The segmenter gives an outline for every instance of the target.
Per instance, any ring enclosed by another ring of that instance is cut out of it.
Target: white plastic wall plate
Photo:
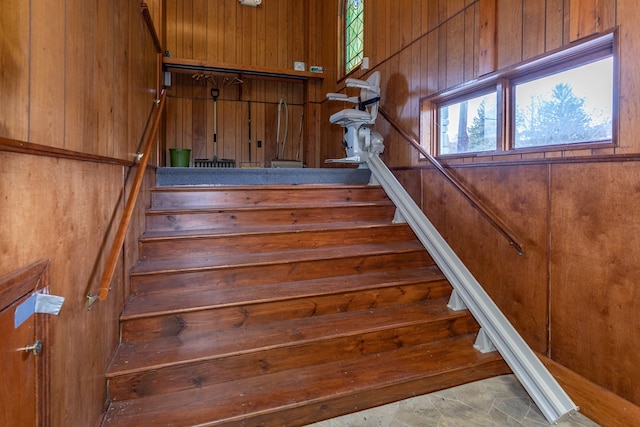
[[[255,7],[261,4],[262,0],[239,0],[240,4],[243,5]]]

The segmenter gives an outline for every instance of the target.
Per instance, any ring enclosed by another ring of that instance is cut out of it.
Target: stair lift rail
[[[496,305],[398,181],[376,153],[367,155],[366,164],[372,172],[372,184],[380,184],[398,210],[400,217],[409,225],[450,283],[454,289],[450,306],[453,310],[468,308],[481,327],[475,347],[481,351],[492,344],[502,356],[545,417],[549,423],[556,423],[578,411],[577,407]]]

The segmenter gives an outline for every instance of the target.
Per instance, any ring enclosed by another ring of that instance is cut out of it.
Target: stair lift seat
[[[380,71],[375,71],[366,81],[349,77],[346,81],[346,87],[361,88],[360,95],[350,97],[346,94],[332,93],[327,93],[327,99],[331,101],[341,101],[355,104],[354,108],[346,108],[331,115],[329,121],[344,128],[343,144],[347,154],[347,158],[326,160],[328,163],[337,162],[362,164],[366,162],[367,153],[382,153],[384,149],[382,136],[371,128],[377,118],[378,106],[380,99]]]

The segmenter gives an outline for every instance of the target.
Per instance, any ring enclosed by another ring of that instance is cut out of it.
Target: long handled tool
[[[300,162],[300,157],[302,149],[303,133],[303,132],[304,110],[301,115],[298,139],[298,143],[295,160]]]
[[[250,164],[252,162],[252,158],[251,135],[251,101],[249,100],[247,101],[248,109],[248,158]]]
[[[212,160],[204,159],[194,159],[194,167],[232,168],[236,167],[235,166],[235,159],[222,159],[218,157],[217,123],[217,100],[220,93],[219,89],[215,87],[211,89],[211,95],[214,101],[214,126],[213,133],[214,151],[214,155]]]
[[[216,162],[218,158],[218,154],[217,133],[217,100],[219,96],[219,89],[215,88],[211,88],[211,95],[214,101],[214,127],[213,132],[214,152],[213,161]]]

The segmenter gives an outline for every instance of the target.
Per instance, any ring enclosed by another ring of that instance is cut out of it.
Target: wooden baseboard
[[[640,407],[628,401],[579,375],[556,362],[542,355],[538,355],[547,368],[574,401],[580,408],[580,412],[604,427],[626,427],[636,425],[640,422]]]

